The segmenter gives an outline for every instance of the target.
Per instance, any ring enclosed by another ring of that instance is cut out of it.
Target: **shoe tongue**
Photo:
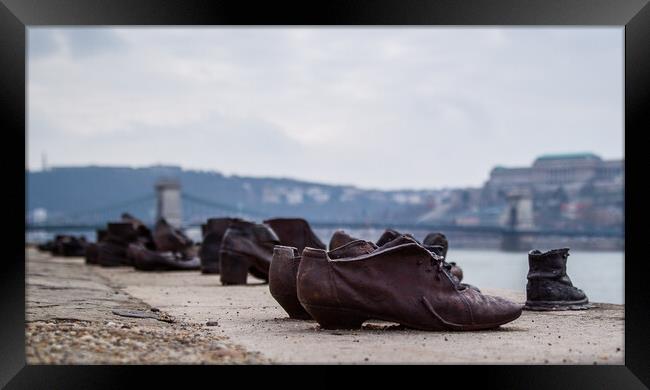
[[[427,244],[423,245],[426,249],[438,256],[444,257],[444,247],[440,245],[425,245]]]
[[[255,237],[262,242],[275,242],[280,243],[280,240],[275,232],[271,228],[266,225],[262,224],[256,224],[253,229]]]
[[[230,225],[233,223],[234,219],[232,218],[211,218],[207,220],[205,226],[205,230],[206,234],[211,233],[215,233],[222,236]]]
[[[435,233],[431,233],[427,235],[423,241],[423,244],[428,245],[435,245],[442,246],[444,247],[448,245],[448,241],[445,235],[441,233],[437,232]]]
[[[392,240],[388,242],[381,246],[381,249],[384,249],[393,247],[404,244],[416,243],[419,244],[411,235],[399,235]]]
[[[252,228],[257,225],[253,222],[246,220],[235,218],[230,221],[228,226],[230,227],[242,229]]]
[[[349,243],[354,241],[358,241],[360,239],[352,237],[343,231],[338,229],[332,236],[329,245],[329,249],[332,250],[336,249]]]
[[[376,244],[379,248],[380,247],[402,235],[400,233],[394,230],[390,229],[386,229],[384,232],[377,241]]]
[[[350,242],[335,249],[329,252],[328,254],[331,259],[337,259],[350,257],[354,257],[370,253],[376,250],[377,246],[371,242],[363,240],[356,240]]]

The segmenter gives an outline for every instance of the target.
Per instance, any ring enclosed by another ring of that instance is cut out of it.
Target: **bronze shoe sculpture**
[[[278,237],[283,246],[295,247],[300,253],[306,247],[325,249],[325,245],[312,230],[310,225],[305,219],[299,218],[275,218],[264,220],[263,223],[271,227]]]
[[[342,230],[335,231],[330,240],[329,249],[332,250],[344,245],[350,242],[359,240],[361,239],[351,236]],[[375,246],[380,247],[393,240],[398,237],[404,235],[392,229],[386,229],[377,241]],[[414,238],[409,233],[405,235]]]
[[[376,244],[379,248],[380,247],[400,236],[402,235],[402,234],[395,230],[391,229],[386,229],[384,232],[377,241]]]
[[[58,256],[62,255],[61,250],[60,242],[68,236],[59,234],[55,235],[54,239],[50,241],[49,241],[44,245],[42,247],[43,249],[48,251],[54,256]]]
[[[59,241],[55,243],[58,252],[61,256],[68,257],[72,257],[85,256],[85,251],[87,243],[84,237],[69,236],[67,235],[62,237]]]
[[[85,256],[85,260],[86,264],[98,264],[99,246],[98,247],[99,242],[103,241],[107,234],[107,229],[97,229],[96,232],[96,241],[93,243],[89,243],[86,247]]]
[[[363,322],[369,319],[375,319],[398,323],[410,328],[437,331],[455,330],[460,331],[490,329],[512,321],[521,316],[522,306],[499,297],[488,296],[461,284],[443,266],[443,258],[432,253],[414,240],[391,247],[383,247],[368,254],[352,257],[334,259],[324,250],[307,248],[303,251],[297,277],[297,292],[298,300],[308,313],[325,329],[347,329],[360,328]]]
[[[422,243],[425,247],[431,250],[434,250],[437,255],[446,257],[448,246],[448,242],[443,233],[431,233],[427,235]],[[402,233],[392,229],[387,229],[378,240],[376,244],[380,247],[394,239]],[[446,262],[446,266],[451,273],[453,275],[458,278],[459,281],[462,281],[463,277],[462,269],[454,262]],[[405,234],[412,238],[414,238],[411,234]]]
[[[160,271],[183,270],[196,270],[200,269],[200,259],[193,253],[188,251],[184,253],[174,252],[158,252],[148,249],[143,243],[131,243],[128,248],[129,255],[133,260],[134,269],[145,271]]]
[[[566,272],[567,259],[569,255],[569,248],[561,248],[543,252],[536,250],[530,251],[528,255],[529,269],[527,276],[528,281],[526,289],[527,299],[524,309],[529,310],[549,311],[554,310],[582,310],[590,307],[588,299],[584,292],[574,286]]]
[[[122,221],[131,223],[136,231],[138,238],[138,242],[140,242],[147,248],[152,250],[156,249],[155,243],[153,237],[151,230],[140,220],[128,213],[123,213],[121,216]]]
[[[426,246],[436,246],[440,248],[438,254],[446,258],[447,258],[448,245],[448,241],[445,235],[439,232],[429,233],[422,242]],[[462,281],[463,277],[463,272],[461,268],[457,266],[456,262],[448,262],[449,265],[451,265],[451,273],[458,278],[459,281]]]
[[[272,258],[274,245],[282,244],[274,231],[268,226],[247,221],[233,221],[224,235],[219,252],[220,272],[220,279],[223,285],[246,284],[248,273],[267,282],[269,278],[268,274]]]
[[[301,260],[301,252],[294,247],[277,245],[274,247],[273,256],[269,271],[269,286],[270,292],[273,297],[288,314],[290,318],[307,320],[312,318],[305,310],[300,303],[297,296],[297,288],[296,284],[298,268]],[[370,253],[377,248],[374,244],[361,240],[356,240],[342,246],[329,253],[331,258],[336,258],[354,256]],[[328,275],[322,275],[324,278]]]
[[[39,251],[48,252],[52,252],[54,245],[54,241],[52,240],[47,240],[47,241],[40,244],[37,247]]]
[[[199,252],[202,273],[207,274],[219,274],[219,252],[224,234],[233,221],[243,221],[242,219],[236,218],[209,218],[206,224],[202,225],[203,237]]]
[[[84,256],[87,243],[84,236],[79,237],[68,235],[56,235],[54,240],[50,240],[38,246],[38,249],[42,251],[47,251],[56,256],[62,256],[66,257],[75,256]]]
[[[157,251],[164,252],[181,252],[192,246],[193,246],[193,241],[188,237],[179,229],[177,229],[170,225],[164,218],[160,218],[155,225],[153,235],[153,240]]]
[[[106,237],[102,241],[97,244],[98,249],[97,264],[107,267],[111,267],[125,265],[133,265],[132,261],[127,255],[127,249],[130,243],[137,242],[137,233],[131,222],[117,222],[108,224]]]
[[[86,246],[85,255],[85,263],[88,264],[98,264],[98,244],[96,243],[90,243]]]
[[[435,232],[433,233],[429,233],[424,239],[422,243],[425,245],[440,246],[443,248],[441,255],[446,257],[448,248],[448,241],[445,235],[439,232]]]
[[[351,236],[342,230],[336,230],[333,234],[330,240],[328,248],[331,250],[335,249],[351,242],[359,240],[360,239]],[[319,249],[324,249],[323,247]]]
[[[290,318],[297,319],[311,319],[311,317],[303,308],[297,298],[296,287],[296,277],[301,258],[300,252],[294,247],[276,245],[274,249],[269,271],[269,286],[270,292],[273,297],[288,314]]]

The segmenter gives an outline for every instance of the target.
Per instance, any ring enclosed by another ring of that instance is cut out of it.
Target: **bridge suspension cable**
[[[190,194],[183,192],[181,195],[182,199],[197,204],[219,210],[228,211],[239,214],[245,214],[253,216],[267,216],[268,213],[266,213],[255,210],[246,209],[231,205],[229,205],[209,200]]]
[[[117,217],[122,212],[126,211],[135,205],[140,205],[155,199],[155,195],[151,194],[146,194],[148,195],[141,196],[124,201],[91,209],[73,212],[57,217],[51,218],[48,220],[48,224],[55,223],[69,223],[76,221],[82,220],[87,223],[93,217],[101,216],[101,219],[108,219]],[[108,213],[115,213],[115,216],[107,216]]]

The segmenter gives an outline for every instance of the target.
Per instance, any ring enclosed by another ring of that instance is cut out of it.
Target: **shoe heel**
[[[220,263],[219,267],[221,284],[226,285],[239,285],[246,284],[247,282],[249,263],[248,259],[244,256],[236,253],[225,251],[220,252]]]
[[[219,256],[215,257],[213,256],[209,257],[204,254],[203,255],[199,254],[201,265],[201,272],[204,274],[219,274],[220,269]]]
[[[308,305],[304,305],[304,307],[309,314],[316,320],[323,329],[359,329],[367,318],[358,314],[353,311],[344,309],[328,307]]]
[[[201,264],[201,272],[204,274],[218,274],[220,273],[219,264],[217,261],[216,265],[213,263],[207,265],[203,264]]]
[[[308,312],[304,308],[295,297],[278,295],[272,295],[273,297],[287,313],[290,318],[294,319],[307,320],[311,320],[312,318]]]

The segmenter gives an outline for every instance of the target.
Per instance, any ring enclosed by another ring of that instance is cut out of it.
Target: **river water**
[[[525,291],[527,279],[528,265],[526,252],[519,253],[505,252],[494,249],[467,249],[455,248],[452,240],[447,255],[449,261],[454,261],[462,268],[464,275],[463,281],[481,288],[498,288]],[[593,251],[571,250],[567,265],[567,272],[574,285],[582,289],[592,302],[598,302],[624,304],[624,251]],[[383,231],[374,229],[363,229],[355,230],[351,229],[345,231],[355,237],[372,241],[376,241]],[[50,239],[52,235],[38,232],[31,232],[25,236],[29,242],[37,242]],[[333,229],[313,229],[326,245],[333,232]],[[198,242],[201,238],[199,229],[187,229],[187,235]],[[95,232],[65,232],[69,234],[84,235],[91,241],[95,238]],[[424,237],[425,232],[413,232],[414,236],[421,241]],[[553,248],[537,248],[544,251]]]

